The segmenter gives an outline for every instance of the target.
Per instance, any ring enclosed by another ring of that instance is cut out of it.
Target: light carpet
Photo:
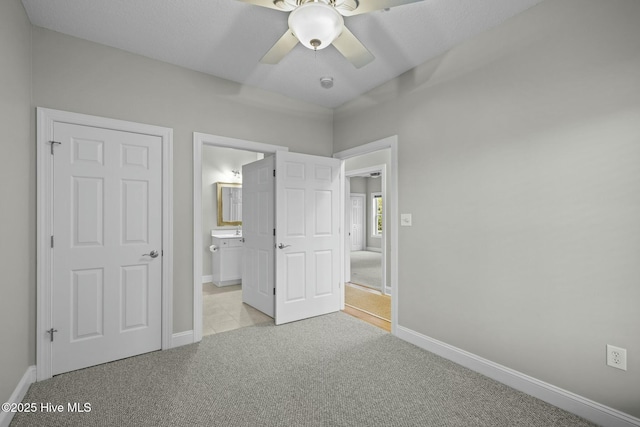
[[[382,284],[382,257],[381,253],[368,251],[350,251],[351,263],[351,282],[381,290]]]
[[[23,402],[48,402],[65,405],[69,402],[91,403],[90,413],[44,413],[16,414],[11,426],[279,426],[287,427],[328,426],[586,426],[591,424],[573,415],[416,347],[344,313],[336,313],[280,326],[268,325],[254,326],[204,337],[201,343],[144,355],[61,375],[32,385]]]

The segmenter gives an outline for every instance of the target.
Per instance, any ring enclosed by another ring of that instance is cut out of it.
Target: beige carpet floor
[[[174,427],[191,426],[214,427],[424,427],[585,427],[594,425],[580,418],[423,350],[384,331],[343,313],[335,313],[283,325],[263,324],[207,336],[199,343],[143,355],[60,375],[31,385],[23,402],[63,404],[64,412],[16,413],[10,427]],[[90,403],[91,412],[77,413],[67,411],[68,403]]]

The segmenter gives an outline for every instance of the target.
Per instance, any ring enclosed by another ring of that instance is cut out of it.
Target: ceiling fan
[[[262,58],[259,62],[267,64],[276,64],[300,42],[304,46],[313,50],[323,49],[332,44],[339,52],[357,68],[361,68],[375,58],[344,24],[343,16],[351,16],[416,2],[422,0],[239,0],[244,2],[285,12],[290,12],[288,20],[289,29],[285,33]]]

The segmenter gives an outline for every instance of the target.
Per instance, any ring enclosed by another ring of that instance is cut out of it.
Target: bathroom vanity
[[[242,235],[234,234],[212,234],[212,259],[213,263],[212,267],[213,279],[214,284],[219,287],[232,285],[241,283],[242,275],[243,247],[243,242]]]

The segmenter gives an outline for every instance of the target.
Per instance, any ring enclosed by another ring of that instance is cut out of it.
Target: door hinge
[[[274,227],[273,232],[273,236],[276,236],[276,230]]]
[[[61,142],[55,141],[51,140],[53,141],[49,141],[51,151],[51,155],[55,154],[54,153],[54,145],[57,144],[61,145]]]
[[[276,171],[274,168],[273,173],[273,177],[276,177]]]
[[[276,291],[275,286],[273,290],[273,295],[276,295]]]
[[[57,329],[52,328],[46,331],[50,336],[50,342],[53,342],[54,340],[54,333],[57,332],[58,332]]]
[[[50,239],[50,245],[52,249],[54,246],[54,236],[52,235]]]

